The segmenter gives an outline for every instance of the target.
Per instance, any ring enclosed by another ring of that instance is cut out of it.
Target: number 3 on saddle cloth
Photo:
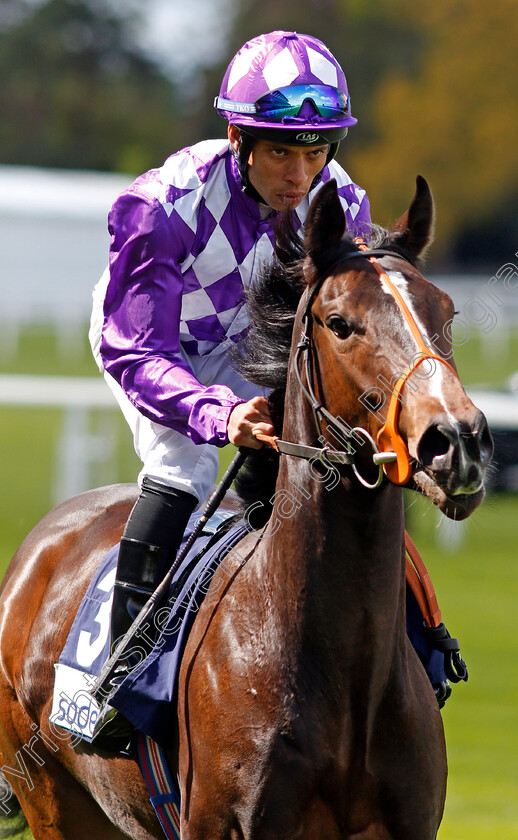
[[[187,555],[173,582],[169,601],[157,610],[153,619],[140,630],[131,651],[131,670],[110,700],[110,705],[119,710],[137,730],[164,747],[172,740],[171,704],[176,702],[177,679],[188,633],[205,595],[226,586],[246,560],[234,547],[248,530],[246,524],[229,511],[219,511],[209,520],[201,536]],[[56,674],[51,722],[73,733],[75,738],[90,741],[99,709],[89,693],[109,653],[110,614],[118,551],[115,545],[102,561],[80,606],[59,661],[55,666]],[[441,707],[451,691],[449,683],[467,679],[466,666],[460,657],[458,641],[450,637],[443,623],[429,576],[415,547],[407,534],[407,633],[429,677]],[[200,514],[193,514],[186,529],[185,541],[193,529]]]

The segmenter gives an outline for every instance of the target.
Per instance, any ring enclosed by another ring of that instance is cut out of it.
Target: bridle
[[[424,340],[413,316],[396,286],[379,263],[377,257],[388,256],[402,258],[401,254],[393,251],[380,249],[369,249],[360,237],[355,240],[359,250],[343,255],[328,267],[325,272],[306,293],[307,298],[302,316],[302,333],[295,352],[294,365],[298,383],[312,410],[321,447],[308,446],[258,434],[257,438],[268,443],[280,453],[310,460],[318,459],[327,464],[349,465],[362,485],[370,489],[375,489],[382,483],[384,473],[394,484],[404,485],[412,475],[412,462],[407,446],[397,429],[403,389],[408,380],[422,362],[426,360],[436,360],[443,364],[457,376],[456,372],[444,358],[430,351]],[[334,267],[349,259],[356,259],[366,257],[375,269],[398,306],[406,321],[419,348],[417,358],[398,379],[392,390],[386,420],[379,430],[375,440],[367,430],[361,427],[352,428],[327,410],[318,399],[315,393],[313,371],[314,351],[312,339],[313,318],[311,312],[313,304],[323,284]],[[349,440],[360,437],[367,441],[373,449],[372,461],[378,468],[377,480],[371,484],[359,471],[354,459],[355,450]],[[326,441],[322,427],[323,420],[331,431],[345,446],[344,450],[332,449]]]

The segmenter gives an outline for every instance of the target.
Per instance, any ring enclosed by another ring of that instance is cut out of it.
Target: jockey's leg
[[[120,544],[112,608],[110,649],[112,650],[126,633],[152,593],[168,572],[174,560],[190,515],[198,503],[198,497],[144,477],[140,495],[128,519]],[[128,741],[133,728],[107,701],[102,707],[94,729],[93,740],[101,747],[116,750]],[[123,655],[111,680],[111,688],[116,688],[139,662]]]
[[[106,373],[105,379],[117,400],[133,433],[135,450],[143,465],[139,477],[141,493],[130,515],[121,540],[113,604],[111,646],[124,634],[151,594],[172,565],[189,517],[196,506],[207,498],[217,477],[219,459],[216,447],[207,444],[195,445],[188,436],[154,422],[140,413],[112,377]]]
[[[141,493],[128,520],[121,541],[114,594],[111,633],[111,646],[124,635],[150,595],[168,571],[173,562],[189,517],[195,507],[207,498],[217,477],[219,462],[216,446],[205,444],[195,445],[189,437],[152,421],[138,411],[112,377],[105,373],[105,378],[116,398],[133,433],[135,450],[143,465],[139,478]],[[110,706],[109,701],[103,705],[94,730],[94,740],[100,743],[99,735],[102,731],[107,741],[106,747],[118,729],[125,738],[124,721]],[[113,678],[113,687],[119,685],[135,663],[122,659]]]
[[[143,478],[141,493],[130,515],[121,540],[114,591],[111,624],[111,646],[124,635],[154,590],[166,575],[174,560],[188,520],[197,503],[197,496],[165,485],[148,478]]]

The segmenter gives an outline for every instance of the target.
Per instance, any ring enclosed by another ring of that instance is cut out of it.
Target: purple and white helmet
[[[345,76],[339,64],[327,47],[318,38],[293,32],[276,31],[250,39],[238,52],[232,60],[224,76],[219,95],[215,100],[214,105],[219,114],[252,136],[280,140],[288,144],[304,145],[337,144],[347,133],[348,128],[358,121],[350,114],[350,100]]]

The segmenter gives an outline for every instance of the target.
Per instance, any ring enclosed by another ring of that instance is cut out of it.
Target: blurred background
[[[488,499],[464,526],[443,521],[420,499],[407,497],[408,528],[429,566],[448,629],[459,639],[471,672],[468,684],[457,687],[444,712],[450,767],[449,795],[439,840],[518,840],[518,635],[516,631],[518,485],[518,99],[516,95],[518,27],[517,0],[440,0],[426,4],[397,0],[163,0],[0,0],[0,431],[1,437],[0,576],[23,536],[55,503],[86,488],[136,478],[138,467],[127,430],[91,358],[86,338],[92,290],[107,261],[106,215],[113,200],[136,174],[159,164],[175,150],[202,139],[224,136],[226,126],[211,107],[225,69],[234,52],[250,37],[278,28],[311,33],[325,41],[345,68],[357,123],[341,147],[338,160],[370,196],[373,220],[387,226],[409,206],[418,172],[429,180],[436,202],[436,237],[426,275],[453,296],[459,316],[454,339],[457,365],[471,395],[488,416],[497,446]]]

